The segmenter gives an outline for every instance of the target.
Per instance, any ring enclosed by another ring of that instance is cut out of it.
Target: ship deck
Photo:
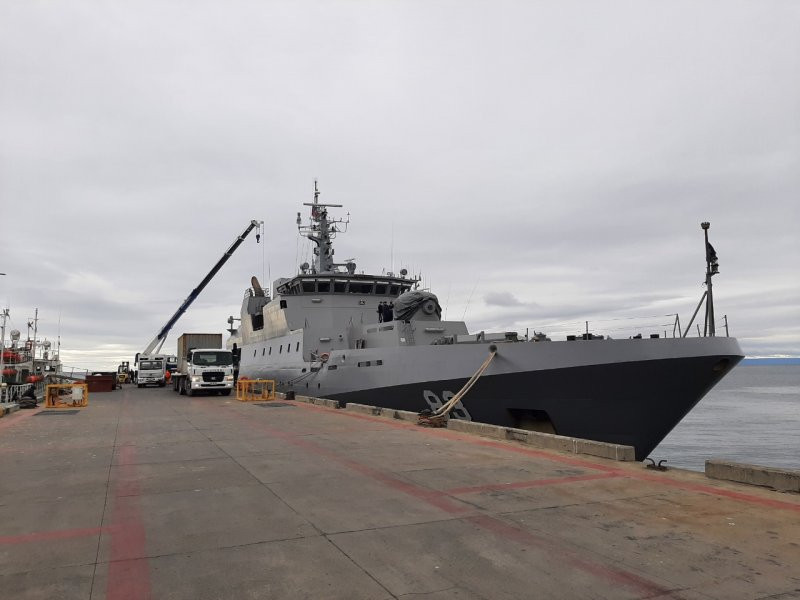
[[[168,390],[127,388],[112,393],[92,394],[88,408],[59,414],[44,409],[17,412],[0,420],[0,486],[3,508],[0,524],[0,590],[5,598],[113,599],[326,598],[356,599],[641,598],[723,599],[800,598],[800,495],[708,479],[702,474],[676,470],[655,473],[641,465],[566,454],[303,403],[279,401],[262,407],[223,397],[181,397]]]

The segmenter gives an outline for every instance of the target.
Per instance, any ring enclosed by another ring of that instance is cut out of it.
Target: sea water
[[[669,466],[702,471],[706,459],[716,459],[800,470],[800,365],[765,366],[761,365],[739,365],[711,390],[651,454],[655,460],[666,459]]]

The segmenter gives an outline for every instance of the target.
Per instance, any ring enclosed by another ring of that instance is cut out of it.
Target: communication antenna
[[[465,307],[463,315],[461,320],[464,321],[466,313],[471,302],[471,299],[478,284],[481,278],[477,278],[475,283],[468,299],[468,301]]]
[[[452,285],[452,281],[451,280],[448,284],[447,295],[444,308],[444,318],[443,320],[447,321],[447,311],[449,303],[449,299]]]
[[[708,231],[710,227],[710,222],[702,222],[701,227],[704,232],[706,257],[706,274],[704,284],[706,288],[682,337],[686,337],[699,310],[705,300],[705,321],[704,330],[702,336],[715,337],[715,321],[713,300],[712,277],[719,273],[718,257],[713,247],[708,240]],[[701,336],[698,322],[697,327],[698,337]]]

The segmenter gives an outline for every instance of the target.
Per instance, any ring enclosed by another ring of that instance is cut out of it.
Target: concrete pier
[[[372,599],[628,598],[725,599],[800,598],[800,495],[747,486],[685,471],[652,472],[640,464],[569,453],[445,429],[425,429],[405,420],[293,401],[247,404],[225,397],[181,397],[168,390],[127,388],[107,394],[92,394],[88,408],[68,412],[42,409],[15,412],[0,420],[0,598],[123,600],[158,598],[197,600],[257,598]]]
[[[717,460],[707,460],[705,464],[705,473],[710,478],[727,480],[752,485],[768,487],[780,491],[800,493],[800,471],[795,470],[772,468],[767,466],[747,464]]]

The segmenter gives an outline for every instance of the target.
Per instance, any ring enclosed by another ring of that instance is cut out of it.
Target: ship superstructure
[[[716,383],[743,357],[736,339],[727,337],[672,338],[611,340],[589,335],[554,342],[541,335],[527,341],[514,332],[470,333],[464,321],[445,321],[436,295],[418,288],[418,281],[403,271],[378,275],[358,274],[355,261],[335,262],[333,242],[337,234],[345,230],[348,220],[331,218],[328,210],[342,205],[321,203],[316,185],[307,225],[298,212],[297,228],[315,244],[312,264],[303,263],[295,277],[276,279],[271,296],[253,276],[242,303],[241,322],[227,343],[240,356],[239,377],[276,379],[278,390],[413,411],[442,406],[460,389],[493,350],[497,355],[466,397],[450,414],[454,417],[635,446],[637,458],[642,460]],[[381,304],[393,304],[393,314],[387,316]]]

